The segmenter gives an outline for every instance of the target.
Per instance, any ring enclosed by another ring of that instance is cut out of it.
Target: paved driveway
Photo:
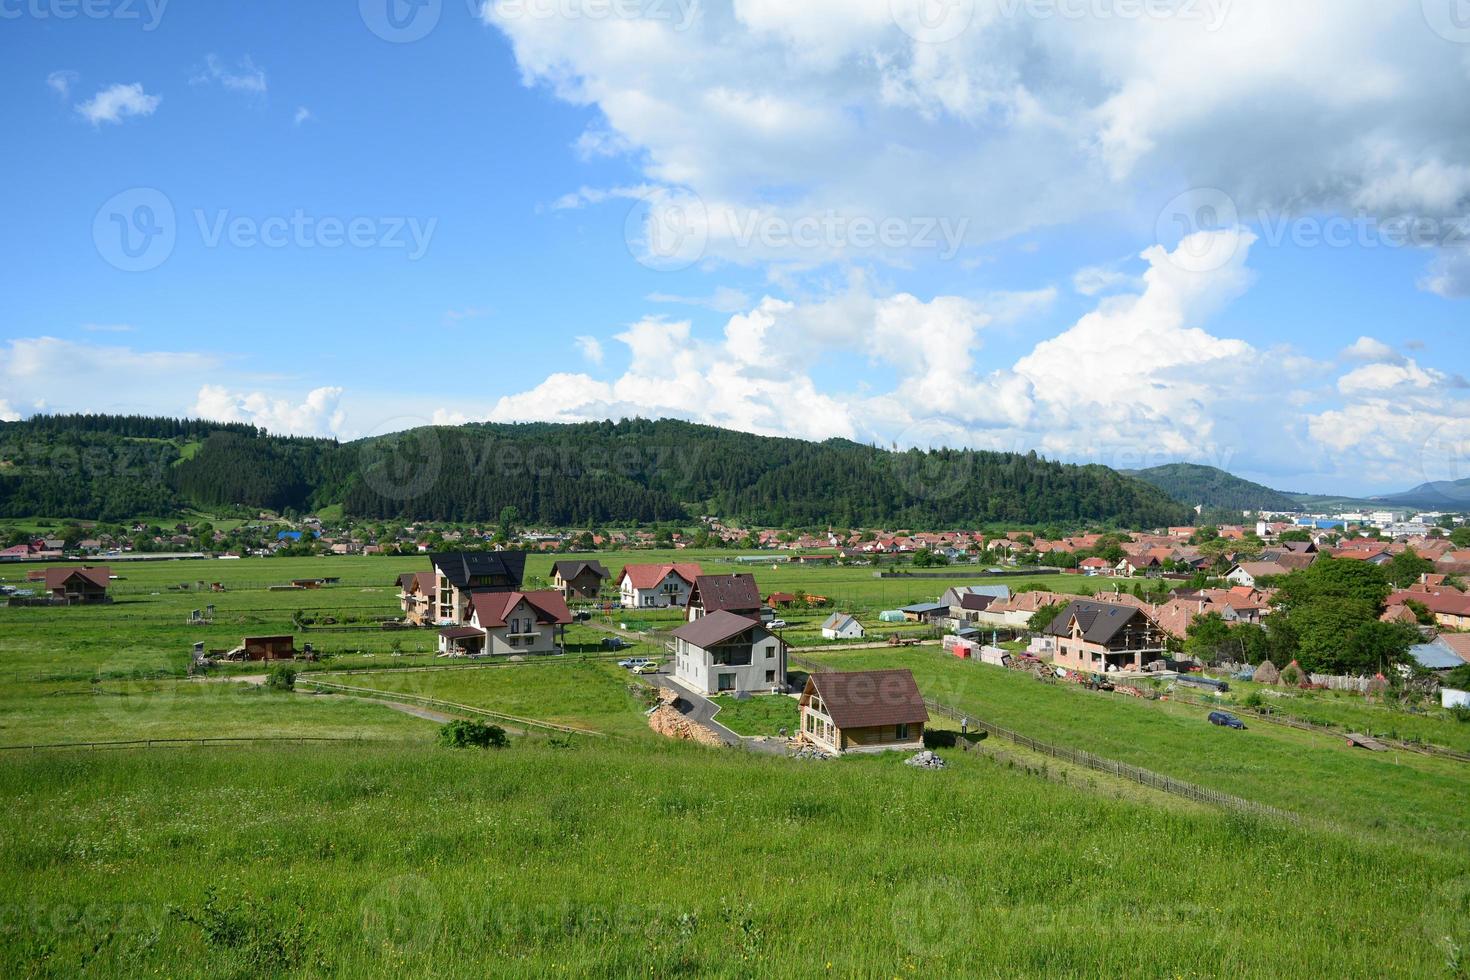
[[[666,672],[661,671],[657,674],[644,675],[649,681],[662,689],[674,692],[678,696],[673,706],[689,720],[702,724],[716,733],[725,744],[767,754],[786,755],[786,745],[784,741],[768,741],[757,738],[745,738],[729,730],[714,720],[719,707],[712,701],[677,682]]]

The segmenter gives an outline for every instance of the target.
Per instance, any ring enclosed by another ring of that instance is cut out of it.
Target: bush
[[[1264,699],[1260,691],[1252,691],[1247,697],[1243,699],[1242,705],[1247,708],[1259,710],[1264,705]]]
[[[298,672],[295,668],[284,665],[272,667],[267,677],[266,684],[267,688],[274,690],[292,691]]]
[[[1470,707],[1462,706],[1455,706],[1449,709],[1451,715],[1457,722],[1464,723],[1470,723]]]
[[[439,731],[438,740],[441,745],[456,748],[478,747],[483,748],[504,748],[509,744],[505,730],[498,726],[476,721],[458,720],[445,724]]]
[[[926,749],[933,750],[943,748],[954,748],[958,742],[958,733],[947,730],[926,729],[923,734],[923,743]]]

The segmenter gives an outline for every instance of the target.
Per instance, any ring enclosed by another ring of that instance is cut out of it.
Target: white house
[[[619,582],[620,601],[624,609],[685,608],[696,579],[702,574],[699,565],[691,563],[660,564],[631,564],[624,567]]]
[[[554,591],[518,592],[477,592],[470,595],[470,614],[466,624],[445,629],[439,634],[439,648],[441,656],[499,656],[552,654],[561,651],[563,628],[573,620],[562,594]]]
[[[697,692],[708,695],[724,693],[759,693],[786,690],[786,644],[757,622],[721,609],[674,630],[675,678]]]
[[[825,639],[834,640],[848,640],[861,639],[865,637],[865,631],[862,625],[852,616],[841,613],[833,613],[825,622],[822,627],[822,634]]]

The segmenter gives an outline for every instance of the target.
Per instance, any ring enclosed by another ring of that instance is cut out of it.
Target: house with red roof
[[[52,599],[69,605],[103,603],[112,601],[108,594],[111,573],[108,567],[63,567],[46,569],[44,575],[45,590]]]
[[[702,573],[700,566],[694,563],[666,563],[662,564],[629,564],[624,567],[619,579],[620,602],[624,609],[685,608],[696,580]]]
[[[562,593],[550,590],[528,592],[474,592],[469,597],[470,612],[468,622],[442,630],[439,635],[440,656],[504,656],[552,654],[561,651],[565,626],[573,620]]]

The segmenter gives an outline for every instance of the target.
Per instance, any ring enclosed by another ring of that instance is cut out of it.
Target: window
[[[774,684],[776,679],[774,670],[767,670],[765,673],[765,681],[770,684]]]
[[[766,649],[765,655],[766,659],[773,659],[775,656],[776,650],[774,646],[771,646]]]
[[[905,723],[906,724],[898,724],[895,729],[895,736],[897,740],[902,741],[909,739],[909,725]]]
[[[718,690],[722,692],[735,691],[736,674],[725,673],[718,675]]]

